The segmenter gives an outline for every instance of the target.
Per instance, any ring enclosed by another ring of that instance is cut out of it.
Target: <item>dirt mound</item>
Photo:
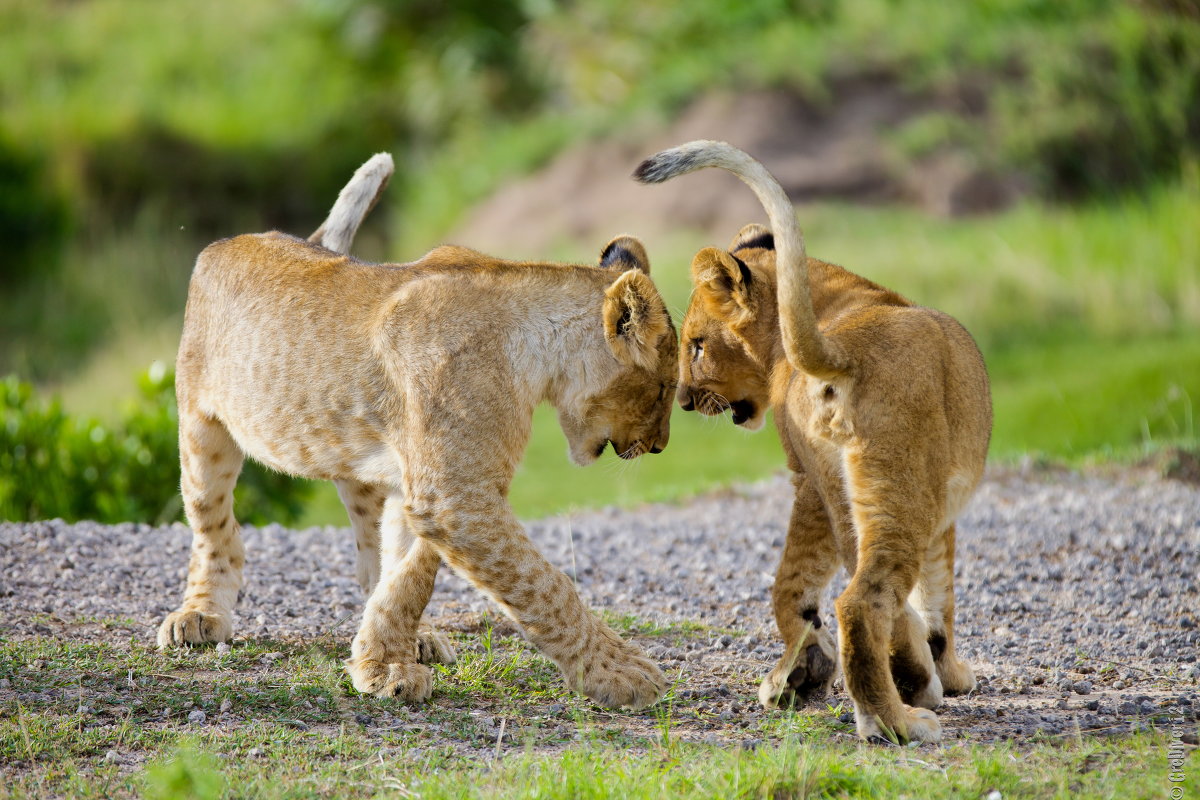
[[[556,245],[571,241],[599,247],[611,236],[623,231],[649,238],[680,227],[707,231],[722,243],[748,222],[766,220],[754,196],[731,175],[710,170],[656,187],[641,186],[629,178],[639,160],[657,151],[695,138],[731,141],[766,163],[796,203],[825,199],[872,203],[914,203],[939,214],[961,214],[992,210],[1010,203],[1018,193],[1018,183],[974,167],[964,155],[945,151],[913,164],[899,158],[885,136],[918,114],[955,107],[963,113],[962,99],[911,95],[889,80],[858,79],[835,82],[828,103],[817,105],[783,89],[714,94],[695,101],[667,129],[589,142],[565,152],[538,173],[508,184],[475,209],[448,240],[513,257],[542,257]]]

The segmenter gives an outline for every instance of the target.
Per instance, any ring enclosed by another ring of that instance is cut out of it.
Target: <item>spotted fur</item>
[[[698,140],[650,157],[634,175],[655,182],[708,166],[731,170],[754,190],[766,209],[772,226],[746,225],[727,250],[706,247],[692,261],[694,292],[682,328],[679,401],[683,409],[714,413],[733,408],[735,423],[756,430],[771,407],[795,484],[795,502],[772,593],[774,615],[785,644],[784,655],[759,687],[764,705],[787,705],[823,697],[835,677],[839,654],[861,737],[937,740],[941,730],[933,711],[945,693],[965,693],[976,685],[971,669],[955,654],[953,634],[954,522],[982,475],[992,422],[989,383],[980,353],[964,328],[945,314],[916,306],[902,296],[832,264],[807,257],[793,207],[775,179],[752,157],[724,143]],[[836,603],[839,643],[817,613],[822,593],[839,565],[847,567],[852,579]]]
[[[429,662],[453,659],[448,641],[420,623],[443,560],[497,602],[518,623],[532,643],[559,665],[569,685],[607,706],[642,707],[658,699],[665,685],[659,668],[586,609],[568,578],[537,553],[507,504],[507,491],[528,440],[533,408],[545,400],[555,407],[574,462],[595,461],[608,443],[624,459],[662,450],[667,444],[677,356],[676,335],[638,240],[620,236],[606,248],[610,266],[507,262],[460,247],[440,247],[409,264],[368,264],[275,231],[221,240],[202,251],[192,276],[177,367],[183,498],[194,537],[185,599],[159,628],[160,646],[229,640],[245,555],[232,506],[232,490],[245,455],[289,474],[335,481],[358,540],[358,578],[369,598],[346,667],[358,691],[421,701],[433,690]],[[378,171],[364,170],[352,182],[315,238],[338,235],[344,247],[378,191]]]

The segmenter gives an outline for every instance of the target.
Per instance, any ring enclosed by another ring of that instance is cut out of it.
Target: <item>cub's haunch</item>
[[[992,423],[989,383],[980,352],[966,330],[947,314],[917,306],[900,295],[833,264],[807,257],[793,205],[768,170],[747,154],[723,142],[695,141],[654,155],[639,166],[634,177],[653,184],[708,166],[732,171],[757,193],[772,227],[744,226],[727,250],[704,248],[690,266],[695,289],[683,323],[678,400],[683,409],[714,415],[730,409],[735,424],[757,430],[771,407],[796,488],[787,538],[772,592],[774,616],[785,643],[785,654],[760,685],[760,700],[769,707],[822,698],[835,678],[840,653],[846,687],[853,699],[858,733],[864,738],[937,740],[941,729],[933,712],[944,693],[966,693],[976,686],[973,671],[956,655],[953,633],[955,520],[982,476]],[[847,567],[851,581],[836,603],[840,648],[820,617],[820,596],[839,565]]]
[[[182,488],[187,518],[194,534],[185,601],[159,627],[159,646],[229,640],[245,554],[232,506],[233,488],[245,455],[292,475],[333,480],[350,516],[358,544],[358,579],[369,599],[346,667],[359,691],[420,701],[432,693],[430,662],[454,660],[448,640],[421,623],[442,560],[499,603],[540,651],[557,663],[571,686],[606,706],[643,707],[659,698],[665,683],[658,668],[586,609],[568,578],[539,555],[508,507],[506,494],[529,438],[533,408],[545,400],[555,407],[574,462],[589,464],[610,444],[623,459],[661,450],[667,443],[677,355],[676,335],[639,241],[619,236],[605,248],[597,266],[502,261],[461,247],[439,247],[411,264],[368,264],[332,251],[321,244],[344,251],[391,173],[390,157],[378,156],[358,171],[310,242],[275,232],[222,239],[202,251],[192,275],[177,366]]]

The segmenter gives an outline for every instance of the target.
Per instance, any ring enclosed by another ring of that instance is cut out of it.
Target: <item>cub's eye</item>
[[[704,347],[704,343],[703,339],[692,339],[690,345],[692,352],[692,360],[694,361],[703,357]]]

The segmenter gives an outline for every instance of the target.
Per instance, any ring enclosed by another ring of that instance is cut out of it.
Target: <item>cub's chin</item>
[[[732,420],[735,425],[751,431],[756,431],[762,428],[765,420],[765,414],[762,407],[750,400],[739,400],[731,403]]]
[[[579,466],[586,466],[597,460],[603,453],[610,441],[606,438],[581,443],[569,442],[568,455],[571,462]]]

